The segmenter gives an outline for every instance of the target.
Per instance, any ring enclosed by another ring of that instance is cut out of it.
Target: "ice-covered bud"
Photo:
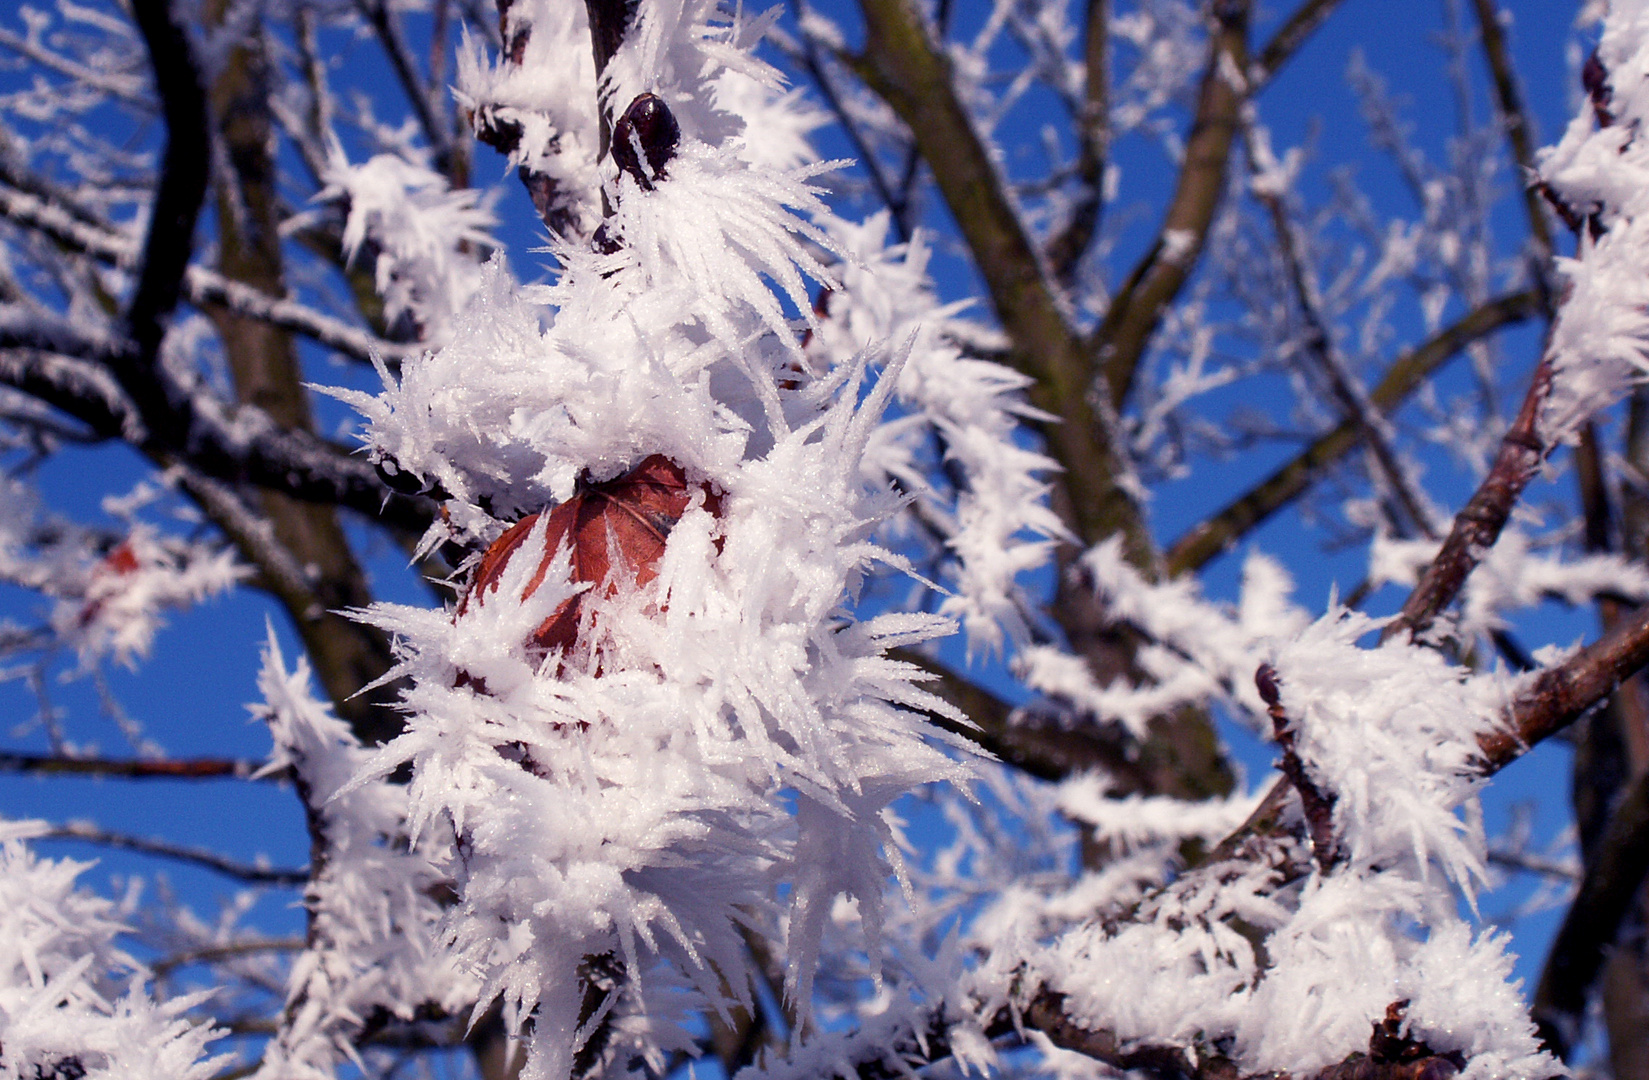
[[[651,93],[644,93],[635,98],[615,125],[612,140],[612,156],[617,165],[632,176],[644,190],[652,190],[652,181],[663,176],[664,167],[676,153],[682,133],[675,117],[661,97]]]

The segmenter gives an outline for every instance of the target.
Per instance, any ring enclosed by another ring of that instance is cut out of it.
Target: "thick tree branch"
[[[907,242],[911,237],[910,204],[894,189],[859,125],[846,108],[826,67],[819,44],[809,32],[804,20],[802,0],[792,0],[791,7],[798,23],[801,48],[795,58],[810,75],[826,105],[834,114],[878,196],[888,208],[900,242]],[[911,161],[913,165],[918,158],[912,150]]]
[[[183,25],[174,18],[169,0],[149,0],[135,4],[133,14],[148,51],[167,131],[159,185],[154,197],[137,285],[125,316],[137,349],[130,361],[114,370],[129,396],[147,413],[165,412],[164,399],[148,400],[160,389],[147,381],[148,369],[154,366],[164,331],[164,321],[175,308],[189,260],[195,225],[205,198],[210,157],[206,96]]]
[[[1637,777],[1617,803],[1579,890],[1552,945],[1550,956],[1537,987],[1532,1012],[1544,1041],[1553,1052],[1566,1059],[1575,1046],[1591,990],[1621,926],[1633,908],[1649,868],[1649,773]]]
[[[1315,481],[1358,443],[1359,425],[1350,418],[1318,438],[1293,459],[1173,543],[1165,558],[1170,577],[1197,570],[1308,490]],[[1383,378],[1367,395],[1371,404],[1383,411],[1391,411],[1422,385],[1439,367],[1475,341],[1538,314],[1542,308],[1538,291],[1527,290],[1495,299],[1473,311],[1394,362]]]

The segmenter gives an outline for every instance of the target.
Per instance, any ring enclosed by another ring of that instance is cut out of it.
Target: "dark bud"
[[[1260,665],[1256,672],[1255,679],[1257,689],[1262,699],[1268,707],[1276,708],[1280,703],[1280,691],[1278,683],[1276,670],[1269,662]]]
[[[634,100],[614,126],[611,151],[614,160],[620,168],[631,175],[644,190],[651,190],[654,180],[664,175],[664,167],[674,155],[680,143],[680,128],[670,109],[659,96],[645,92]]]
[[[606,222],[602,222],[593,233],[591,240],[591,245],[596,252],[605,255],[611,255],[622,249],[623,245],[610,231]]]
[[[1591,101],[1598,124],[1605,127],[1613,123],[1613,116],[1609,107],[1612,101],[1612,93],[1608,80],[1608,73],[1595,50],[1588,58],[1583,66],[1581,73],[1582,84]]]
[[[410,496],[422,493],[426,486],[422,478],[415,474],[402,469],[390,458],[385,457],[374,462],[375,471],[386,486],[397,493]]]

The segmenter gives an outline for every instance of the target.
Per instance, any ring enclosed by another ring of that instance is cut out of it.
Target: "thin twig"
[[[1077,129],[1078,141],[1077,176],[1083,192],[1064,229],[1046,244],[1046,258],[1056,278],[1068,288],[1082,259],[1094,240],[1104,208],[1104,182],[1112,134],[1110,121],[1109,0],[1089,0],[1084,27],[1084,54],[1085,88]]]
[[[1546,261],[1553,252],[1553,236],[1540,191],[1532,182],[1536,174],[1534,135],[1528,112],[1522,100],[1508,46],[1495,0],[1473,0],[1479,24],[1481,40],[1494,85],[1498,108],[1520,177],[1529,227],[1536,244],[1532,257],[1538,262],[1537,272],[1544,274]]]
[[[1139,366],[1166,308],[1175,300],[1197,264],[1226,186],[1226,171],[1242,107],[1250,91],[1246,83],[1249,4],[1246,0],[1220,0],[1212,5],[1216,26],[1210,36],[1209,57],[1200,83],[1197,108],[1189,131],[1175,189],[1154,242],[1119,289],[1091,341],[1102,359],[1103,377],[1113,406],[1120,409],[1129,397]]]
[[[241,863],[225,858],[210,850],[182,846],[163,841],[147,839],[101,829],[85,823],[70,823],[53,828],[42,836],[51,839],[72,839],[189,863],[250,883],[287,887],[298,887],[307,883],[310,875],[307,868],[279,869]]]
[[[251,779],[262,763],[248,760],[208,758],[182,759],[111,759],[78,757],[58,754],[38,755],[0,751],[0,771],[44,775],[78,775],[135,779]]]

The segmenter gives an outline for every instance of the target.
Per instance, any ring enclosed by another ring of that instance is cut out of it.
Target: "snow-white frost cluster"
[[[75,886],[77,877],[91,864],[38,858],[23,841],[47,831],[42,822],[0,822],[0,1074],[23,1077],[81,1076],[87,1080],[203,1080],[218,1074],[230,1059],[208,1056],[205,1047],[222,1033],[190,1022],[186,1014],[210,994],[185,995],[159,1004],[145,992],[146,969],[117,945],[116,938],[126,929],[125,912],[114,902]]]
[[[1315,785],[1333,795],[1333,833],[1339,860],[1292,882],[1279,869],[1305,857],[1234,860],[1198,868],[1147,899],[1131,922],[1118,929],[1079,927],[1060,937],[1029,963],[1037,975],[1064,994],[1074,1017],[1133,1046],[1228,1047],[1242,1073],[1313,1072],[1367,1049],[1370,1027],[1393,1003],[1407,1000],[1404,1034],[1443,1054],[1462,1054],[1468,1078],[1552,1075],[1558,1066],[1542,1053],[1516,986],[1507,982],[1511,962],[1500,934],[1474,934],[1457,909],[1486,879],[1481,824],[1473,801],[1481,780],[1476,739],[1497,725],[1512,691],[1508,680],[1451,666],[1436,650],[1397,641],[1366,649],[1357,643],[1379,625],[1361,614],[1331,613],[1275,649],[1273,660],[1296,750]],[[1266,932],[1263,960],[1245,927]],[[1105,807],[1089,805],[1088,814],[1101,820]]]
[[[1641,134],[1649,116],[1649,6],[1641,0],[1617,0],[1611,6],[1596,53],[1607,76],[1599,116],[1590,101],[1583,106],[1557,145],[1541,152],[1539,176],[1571,211],[1596,223],[1581,232],[1581,250],[1575,258],[1557,260],[1568,288],[1549,343],[1556,383],[1542,419],[1542,435],[1549,440],[1561,439],[1590,414],[1616,401],[1649,372],[1649,285],[1641,271],[1649,245],[1649,148]]]
[[[411,318],[424,341],[437,345],[447,337],[454,314],[465,307],[479,286],[481,267],[472,251],[498,248],[489,231],[496,222],[487,198],[475,189],[451,190],[446,178],[426,164],[394,153],[380,153],[361,164],[349,164],[337,146],[318,200],[343,202],[347,215],[341,244],[347,259],[357,260],[370,239],[375,290],[384,302],[384,320],[392,326],[403,317]]]
[[[905,351],[894,402],[902,414],[877,429],[866,457],[867,480],[896,485],[915,494],[911,514],[901,521],[911,539],[932,538],[950,592],[938,610],[960,620],[972,646],[999,651],[1010,637],[1016,646],[1029,642],[1025,612],[1035,606],[1022,595],[1021,576],[1046,564],[1064,527],[1047,503],[1044,475],[1056,467],[1048,456],[1016,444],[1014,435],[1023,423],[1044,417],[1023,399],[1030,380],[1007,366],[963,355],[965,345],[990,343],[989,331],[960,317],[965,304],[941,305],[926,274],[930,250],[920,234],[907,245],[888,246],[889,216],[883,212],[861,226],[836,220],[831,235],[848,258],[839,271],[841,288],[827,297],[828,310],[812,339],[809,354],[836,366],[877,342],[899,342]],[[953,492],[939,492],[935,477],[955,476]]]

